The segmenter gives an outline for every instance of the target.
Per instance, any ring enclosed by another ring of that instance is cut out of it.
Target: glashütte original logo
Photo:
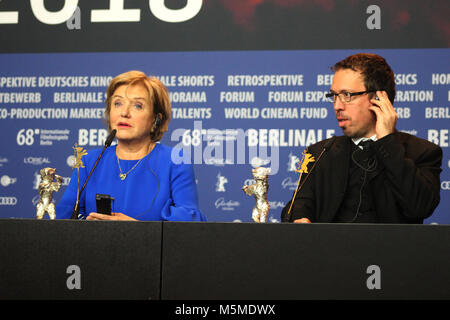
[[[285,189],[287,188],[289,190],[295,190],[297,186],[297,181],[295,181],[290,177],[288,177],[284,179],[281,184],[282,188]]]
[[[215,207],[216,209],[220,209],[224,211],[234,211],[236,207],[240,206],[240,204],[238,201],[230,200],[226,201],[224,197],[220,197],[222,198],[218,198],[215,202]]]
[[[0,157],[0,167],[1,167],[8,162],[8,159],[4,157]]]

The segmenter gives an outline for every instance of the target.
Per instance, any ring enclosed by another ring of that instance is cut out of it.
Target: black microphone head
[[[115,129],[113,129],[108,136],[105,142],[105,147],[109,147],[110,146],[112,142],[115,137],[117,130]]]

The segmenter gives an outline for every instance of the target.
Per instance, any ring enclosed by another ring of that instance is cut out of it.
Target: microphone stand
[[[77,199],[72,213],[71,219],[78,219],[80,206],[80,196],[86,185],[90,177],[97,165],[107,147],[111,145],[113,139],[114,139],[116,132],[115,128],[107,138],[105,144],[101,153],[97,159],[87,178],[80,191],[77,195]]]
[[[321,152],[317,160],[314,164],[301,184],[300,185],[301,174],[298,182],[297,187],[293,197],[291,201],[291,204],[288,211],[287,215],[287,219],[289,219],[290,214],[293,204],[295,200],[296,194],[300,191],[310,175],[316,166],[319,162],[323,154],[327,151],[328,151],[331,146],[334,142],[336,138],[335,135],[331,140],[326,143]]]

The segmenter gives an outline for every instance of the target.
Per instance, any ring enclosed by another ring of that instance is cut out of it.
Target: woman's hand
[[[122,213],[114,212],[111,213],[111,215],[100,214],[92,211],[86,219],[87,220],[94,221],[98,221],[102,220],[103,221],[107,220],[112,221],[137,221],[137,220]]]

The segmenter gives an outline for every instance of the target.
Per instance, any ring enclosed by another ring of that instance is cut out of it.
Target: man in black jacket
[[[372,54],[355,54],[337,63],[331,68],[335,72],[328,97],[332,100],[339,127],[343,130],[344,136],[335,137],[316,143],[306,150],[316,158],[309,167],[310,174],[304,173],[294,199],[289,202],[283,210],[281,216],[282,221],[300,223],[321,222],[392,223],[423,223],[423,219],[430,217],[440,200],[440,177],[442,157],[442,148],[428,141],[396,130],[397,115],[393,107],[395,95],[395,84],[393,72],[383,57]]]

